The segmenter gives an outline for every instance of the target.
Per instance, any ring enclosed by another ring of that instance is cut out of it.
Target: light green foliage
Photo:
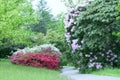
[[[65,39],[64,35],[61,31],[60,33],[59,30],[55,29],[57,30],[52,31],[54,30],[48,30],[48,31],[45,37],[44,38],[45,43],[52,44],[54,44],[56,48],[57,46],[58,50],[59,48],[61,53],[62,53],[62,56],[61,65],[65,65],[68,63],[66,62],[71,63],[66,60],[67,56],[65,55],[69,55],[71,53],[67,43]],[[61,29],[60,28],[60,30],[61,30]],[[69,57],[68,56],[68,58],[69,58]]]
[[[118,7],[117,5],[116,9],[120,14],[120,0],[118,0]],[[120,20],[120,15],[116,18]]]
[[[65,51],[69,50],[68,47],[68,46],[65,40],[64,34],[62,34],[56,31],[48,30],[47,35],[44,37],[45,43],[52,44],[54,44],[57,48],[61,49],[60,50],[63,54],[67,52]]]
[[[42,80],[67,80],[69,79],[60,76],[60,72],[59,71],[51,70],[43,68],[36,68],[25,66],[15,65],[11,64],[8,60],[1,60],[0,63],[0,79],[5,80],[39,80],[37,79]]]
[[[52,31],[54,30],[49,30],[48,29],[47,34],[45,37],[46,43],[51,43],[57,45],[55,44],[60,44],[59,43],[59,42],[64,43],[64,35],[59,33],[60,32]],[[57,43],[57,42],[58,42],[58,43]]]
[[[90,74],[93,74],[98,75],[109,76],[120,77],[120,69],[114,68],[106,68],[104,69],[103,69],[99,71],[95,71]]]
[[[119,13],[120,14],[120,0],[118,0],[118,6],[117,4],[116,9]],[[120,32],[116,32],[118,33],[112,33],[115,35],[119,37],[120,37]],[[117,17],[117,21],[118,19],[120,22],[120,16],[119,14]]]
[[[35,45],[48,44],[52,44],[59,48],[62,53],[65,52],[67,44],[65,40],[64,34],[61,32],[57,32],[60,30],[56,29],[54,30],[50,29],[52,30],[48,30],[46,35],[44,35],[41,33],[36,33],[36,35],[34,34],[31,38],[32,43],[33,41],[33,47]]]
[[[54,23],[56,23],[56,27],[50,29],[57,31],[55,32],[58,32],[62,34],[66,33],[65,32],[64,27],[64,23],[63,23],[65,15],[65,13],[62,13],[58,14],[56,18],[56,22]]]
[[[2,46],[16,44],[30,44],[29,38],[32,32],[27,30],[27,27],[31,24],[32,24],[36,21],[35,17],[33,13],[34,12],[31,5],[31,2],[28,2],[28,0],[0,0],[0,17],[1,15],[0,22],[0,46],[0,48],[2,44]]]
[[[40,45],[45,43],[44,38],[44,34],[43,33],[39,33],[37,32],[31,36],[32,45],[30,46]]]

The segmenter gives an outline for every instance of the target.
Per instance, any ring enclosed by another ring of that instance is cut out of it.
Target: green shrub
[[[0,58],[7,58],[13,54],[11,53],[18,50],[16,49],[22,49],[26,46],[25,45],[19,44],[15,45],[3,46],[4,47],[0,48]]]
[[[63,50],[65,45],[64,46],[65,40],[64,35],[59,33],[60,32],[52,31],[54,30],[49,30],[48,29],[47,34],[44,38],[46,44],[47,43],[53,44],[57,47],[62,51],[65,51]]]
[[[65,59],[70,57],[65,56],[70,54],[70,51],[69,46],[68,46],[64,36],[64,33],[59,32],[55,30],[54,31],[52,30],[48,30],[48,31],[45,37],[44,38],[45,43],[51,44],[55,44],[53,45],[58,48],[58,50],[59,48],[62,53],[63,53],[62,56],[63,56],[61,61],[61,65],[67,65],[67,63],[70,62]]]
[[[17,35],[13,33],[9,35],[13,35],[8,37],[9,38],[4,38],[2,41],[2,45],[0,45],[0,58],[8,58],[6,57],[10,56],[12,51],[15,51],[20,48],[20,49],[24,49],[22,48],[32,45],[32,41],[30,40],[31,36],[32,35],[35,33],[31,33],[33,32],[26,30],[28,29],[22,30],[20,32],[20,35],[18,30]]]
[[[116,0],[96,0],[92,2],[91,2],[86,6],[80,6],[76,8],[73,8],[69,10],[68,15],[65,20],[66,36],[67,41],[71,46],[72,51],[73,53],[71,59],[72,59],[75,66],[80,68],[80,72],[85,73],[91,71],[98,70],[105,67],[119,67],[120,65],[118,61],[119,61],[120,51],[119,49],[120,45],[120,39],[115,35],[112,34],[120,31],[119,21],[115,19],[119,16],[119,13],[115,9],[118,3],[118,1]]]
[[[44,37],[44,34],[40,33],[36,33],[32,35],[30,39],[31,39],[32,43],[32,45],[30,46],[41,45],[45,43]]]
[[[67,44],[66,39],[65,41],[64,33],[62,32],[57,32],[60,30],[48,30],[46,35],[44,35],[41,33],[36,33],[31,37],[32,45],[32,46],[46,44],[52,44],[60,50],[60,52],[62,52],[63,53],[61,63],[61,65],[67,65],[68,62],[70,62],[72,61],[68,61],[70,60],[70,57],[65,55],[70,55],[71,53],[68,45]],[[67,57],[68,59],[68,60],[66,59]]]

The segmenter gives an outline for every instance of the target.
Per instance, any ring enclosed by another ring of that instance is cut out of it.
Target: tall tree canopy
[[[53,15],[51,13],[50,15],[50,10],[47,6],[47,2],[44,0],[39,0],[39,3],[37,5],[36,12],[38,19],[39,17],[39,22],[38,23],[33,25],[32,27],[31,25],[31,29],[36,32],[41,32],[45,34],[46,34],[47,30],[47,27],[48,29],[50,25],[51,26],[52,19]]]
[[[60,0],[66,5],[64,6],[70,7],[71,6],[75,6],[79,5],[82,0]]]
[[[59,20],[52,14],[51,15],[51,10],[50,9],[47,5],[47,2],[44,0],[39,0],[39,3],[37,5],[36,12],[38,19],[39,17],[39,22],[38,23],[33,25],[30,27],[32,30],[32,31],[37,32],[43,32],[41,33],[46,34],[47,30],[50,29],[54,29],[59,26],[61,25],[58,25]]]
[[[29,25],[32,24],[37,21],[34,15],[34,10],[32,8],[31,2],[27,0],[0,0],[0,47],[2,47],[6,45],[19,44],[26,44],[30,41],[28,41],[31,33],[30,31],[26,30]]]

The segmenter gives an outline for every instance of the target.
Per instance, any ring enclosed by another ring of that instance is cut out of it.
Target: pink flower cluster
[[[113,66],[114,62],[116,61],[117,63],[117,56],[119,56],[115,54],[112,50],[108,50],[107,52],[99,52],[95,54],[96,53],[90,52],[88,54],[83,54],[81,51],[79,55],[82,57],[84,55],[85,57],[84,58],[88,59],[88,66],[89,68],[93,68],[100,69],[104,67],[106,65],[104,63],[108,64],[112,66]],[[101,59],[102,59],[102,60],[101,61]],[[103,63],[103,61],[104,61],[104,62]],[[79,62],[79,64],[80,64],[80,63]]]
[[[71,44],[73,52],[77,49],[82,48],[80,47],[82,46],[77,44],[78,40],[79,39],[74,39],[73,41],[72,39],[72,44]]]
[[[76,52],[74,51],[78,49],[82,46],[78,44],[78,38],[74,38],[74,39],[73,41],[74,34],[73,34],[75,31],[77,24],[78,16],[79,16],[81,12],[85,10],[85,8],[81,6],[82,7],[70,7],[68,8],[68,12],[64,20],[65,28],[66,33],[65,34],[66,40],[71,47],[72,48],[72,52]],[[81,43],[83,42],[82,40]],[[85,4],[86,4],[86,3],[85,2]]]
[[[90,68],[96,67],[94,68],[99,69],[103,68],[102,64],[99,62],[93,62],[95,63],[91,63],[87,66]]]
[[[17,64],[29,66],[40,67],[51,69],[56,69],[54,70],[59,69],[59,66],[60,58],[57,58],[55,54],[53,54],[49,55],[41,52],[39,53],[28,53],[24,54],[21,50],[21,52],[16,53],[18,54],[13,54],[11,57],[11,61],[13,64]]]

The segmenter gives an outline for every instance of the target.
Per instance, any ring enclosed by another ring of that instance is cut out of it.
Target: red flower
[[[25,65],[37,67],[43,67],[51,69],[59,69],[59,65],[60,59],[55,56],[57,55],[53,54],[49,55],[44,53],[25,53],[27,54],[20,53],[16,53],[18,54],[13,54],[11,57],[11,62],[15,64]]]

